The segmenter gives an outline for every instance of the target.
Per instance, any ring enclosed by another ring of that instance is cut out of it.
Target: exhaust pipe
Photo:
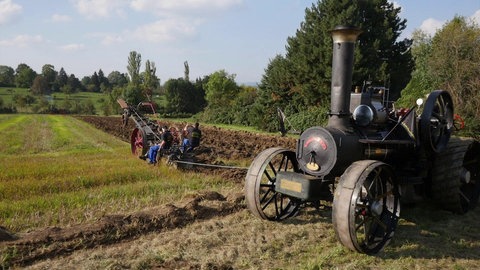
[[[349,26],[338,26],[333,30],[331,31],[332,35],[333,43],[332,72],[331,97],[330,115],[327,127],[331,127],[343,130],[347,130],[351,127],[350,120],[350,95],[352,83],[353,64],[355,43],[358,37],[362,32],[360,29]]]

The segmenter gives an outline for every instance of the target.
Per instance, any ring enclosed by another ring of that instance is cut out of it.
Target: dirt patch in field
[[[0,247],[4,256],[16,254],[14,258],[9,261],[9,265],[24,266],[39,260],[69,254],[77,250],[96,247],[100,245],[107,245],[135,238],[140,235],[155,231],[158,232],[175,228],[180,228],[197,221],[225,216],[244,208],[239,202],[243,200],[243,194],[232,194],[226,197],[216,192],[204,192],[180,202],[181,206],[170,204],[126,215],[109,215],[102,218],[97,222],[92,224],[82,224],[68,228],[50,227],[20,235],[18,239],[8,238],[6,242],[0,243]]]
[[[296,144],[296,140],[292,138],[241,131],[228,130],[214,126],[206,126],[200,125],[202,132],[202,136],[201,145],[195,149],[195,162],[210,165],[223,165],[230,160],[253,160],[255,156],[262,151],[268,148],[281,146],[290,149],[295,149]],[[76,117],[89,123],[97,128],[117,137],[122,140],[129,143],[132,132],[136,127],[133,120],[128,121],[127,127],[123,127],[121,117],[81,116]],[[246,174],[246,169],[226,169],[196,166],[195,170],[213,174],[219,174],[225,179],[236,181],[243,181]],[[187,123],[174,123],[167,121],[162,122],[170,127],[175,126],[180,131]]]
[[[228,130],[213,126],[204,126],[200,125],[202,132],[201,146],[197,149],[198,159],[207,161],[254,158],[258,153],[267,148],[279,146],[285,147],[291,149],[295,149],[296,140],[291,138],[261,134],[243,131],[236,131]],[[130,137],[132,132],[136,126],[131,119],[126,127],[122,127],[122,121],[120,117],[81,116],[78,116],[78,118],[93,125],[97,128],[115,136],[126,142],[130,143]],[[179,124],[166,121],[161,124],[167,124],[169,127],[174,126],[180,130],[184,127],[186,123]]]
[[[164,231],[182,227],[199,221],[222,217],[238,211],[244,208],[243,199],[243,194],[234,194],[224,195],[214,192],[205,192],[180,202],[125,215],[109,215],[92,224],[81,224],[67,228],[51,227],[41,229],[20,235],[13,235],[0,226],[0,250],[3,255],[4,263],[11,266],[24,266],[32,264],[40,260],[71,254],[78,250],[90,249],[102,245],[108,245],[130,241],[141,235],[156,231]],[[259,152],[270,147],[281,146],[294,150],[295,144],[295,139],[253,133],[249,132],[225,130],[217,127],[201,126],[202,132],[202,138],[201,145],[195,151],[195,161],[206,164],[217,165],[222,165],[231,160],[253,159]],[[131,134],[135,126],[132,120],[126,127],[122,127],[121,117],[78,116],[78,118],[91,124],[97,128],[115,136],[129,143]],[[221,175],[225,180],[233,180],[239,183],[243,182],[246,173],[246,169],[221,169],[209,167],[194,167],[204,173]],[[177,261],[157,265],[158,269],[181,268],[197,268],[185,262]],[[226,265],[212,265],[212,269],[231,269]],[[170,126],[175,124],[165,123]],[[176,124],[181,129],[182,125]]]

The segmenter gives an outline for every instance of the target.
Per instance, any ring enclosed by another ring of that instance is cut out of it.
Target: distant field
[[[57,104],[61,104],[67,100],[74,102],[82,102],[87,100],[91,100],[95,107],[96,114],[102,115],[102,101],[108,98],[104,93],[82,92],[75,93],[67,95],[61,92],[57,92],[50,95],[45,96],[50,103]],[[0,87],[0,97],[3,101],[3,106],[6,107],[17,106],[12,103],[12,99],[15,94],[23,95],[24,96],[31,93],[28,88],[2,87]],[[166,105],[166,100],[164,95],[156,95],[153,99],[158,106],[165,107]],[[30,112],[28,107],[26,108],[16,108],[21,112]],[[38,96],[36,101],[38,103]],[[36,103],[28,105],[31,106]]]

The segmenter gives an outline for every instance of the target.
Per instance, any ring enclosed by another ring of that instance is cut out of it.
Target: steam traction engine
[[[369,254],[375,254],[384,248],[394,235],[400,215],[401,203],[426,198],[432,199],[445,209],[458,213],[464,213],[477,204],[480,188],[480,144],[472,139],[450,137],[454,127],[453,101],[447,91],[437,90],[429,94],[424,104],[422,100],[417,101],[417,105],[400,113],[391,108],[385,98],[385,91],[372,88],[351,94],[354,45],[361,31],[355,28],[340,26],[332,30],[333,52],[330,117],[326,127],[315,126],[306,130],[300,135],[295,152],[279,147],[266,149],[255,158],[248,171],[245,184],[245,194],[247,206],[252,213],[262,219],[279,221],[295,216],[303,204],[310,203],[317,205],[322,201],[332,202],[332,220],[337,237],[342,244],[352,250]]]

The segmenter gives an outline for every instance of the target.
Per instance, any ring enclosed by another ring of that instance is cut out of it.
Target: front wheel
[[[245,197],[248,209],[256,216],[263,219],[279,221],[295,216],[298,212],[300,207],[301,200],[276,192],[275,188],[277,172],[284,171],[299,172],[298,165],[294,152],[283,148],[276,147],[267,149],[262,152],[255,158],[248,171],[245,182]]]
[[[393,236],[397,225],[400,213],[400,199],[399,188],[394,178],[394,173],[390,166],[380,161],[368,160],[364,160],[355,162],[349,166],[341,178],[335,192],[332,211],[332,218],[333,224],[337,237],[343,245],[354,251],[369,254],[375,254],[382,250],[389,242]]]
[[[145,133],[142,129],[135,128],[132,133],[131,136],[130,140],[131,144],[131,151],[133,155],[142,157],[146,154],[148,150],[147,145],[147,141]]]

